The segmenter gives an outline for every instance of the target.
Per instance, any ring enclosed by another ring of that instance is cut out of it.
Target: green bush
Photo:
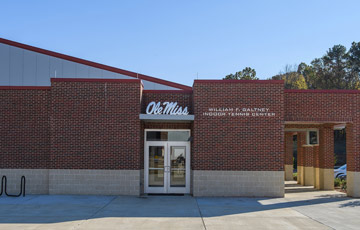
[[[297,173],[293,173],[293,180],[296,181],[297,181]]]
[[[340,185],[340,186],[342,190],[346,190],[347,188],[347,184],[346,180],[341,180]]]
[[[341,182],[341,179],[339,178],[335,178],[334,183],[334,187],[339,187]]]
[[[334,183],[334,187],[339,187],[343,190],[346,190],[347,186],[346,180],[342,180],[339,178],[335,178]]]

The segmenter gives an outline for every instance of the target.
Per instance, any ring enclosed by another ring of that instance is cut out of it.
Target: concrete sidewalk
[[[301,193],[296,192],[297,185],[291,187],[292,192],[286,194],[285,198],[196,198],[189,196],[157,196],[137,197],[115,196],[83,196],[29,195],[23,198],[0,197],[0,229],[126,229],[359,229],[360,223],[360,200],[346,198],[345,194],[334,191],[318,191],[311,189],[307,190],[301,189]]]

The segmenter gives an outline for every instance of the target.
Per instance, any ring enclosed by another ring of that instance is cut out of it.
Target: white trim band
[[[140,120],[151,121],[188,121],[194,121],[194,115],[173,115],[155,114],[140,114],[139,116]]]

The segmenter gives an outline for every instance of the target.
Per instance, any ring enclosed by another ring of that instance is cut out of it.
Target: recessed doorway
[[[151,130],[145,129],[145,146],[144,171],[145,193],[190,193],[190,144],[189,140],[190,136],[190,130]]]

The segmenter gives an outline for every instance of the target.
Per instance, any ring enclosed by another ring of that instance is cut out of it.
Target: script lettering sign
[[[157,102],[157,103],[153,101],[149,103],[146,109],[146,114],[155,114],[160,115],[158,114],[171,115],[187,115],[189,114],[188,109],[187,107],[182,108],[182,106],[179,106],[177,102],[163,102],[161,105],[161,102]]]

